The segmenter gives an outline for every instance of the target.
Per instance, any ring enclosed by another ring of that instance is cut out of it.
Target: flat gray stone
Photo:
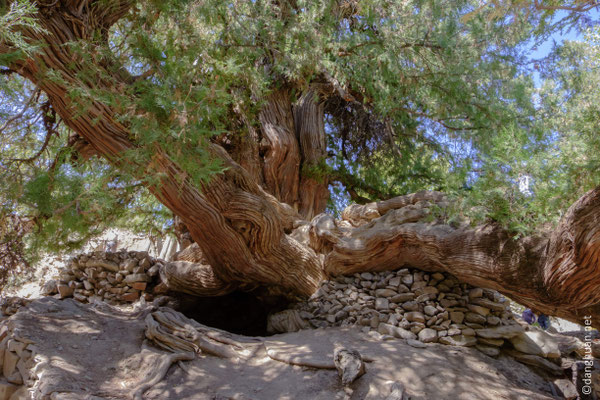
[[[460,324],[463,323],[464,319],[465,316],[463,312],[457,311],[454,311],[450,312],[450,320],[454,323]]]
[[[401,282],[401,278],[397,276],[395,276],[388,281],[388,285],[397,287],[399,286]]]
[[[408,339],[407,342],[407,344],[413,347],[418,348],[427,348],[427,345],[424,343],[418,340]]]
[[[518,351],[510,350],[504,350],[505,352],[516,360],[522,363],[540,368],[554,375],[558,376],[562,376],[564,373],[561,367],[551,362],[544,358],[535,355],[525,354]]]
[[[482,315],[480,316],[485,316],[487,317],[490,313],[490,309],[479,305],[472,304],[468,304],[467,307],[470,311]]]
[[[465,317],[465,321],[477,324],[484,325],[487,321],[486,317],[477,313],[472,312],[468,312]]]
[[[419,322],[424,323],[425,321],[425,316],[420,312],[416,311],[412,311],[405,314],[404,316],[408,321],[413,322]]]
[[[483,344],[477,344],[476,347],[479,351],[491,357],[496,357],[500,354],[500,350],[498,347],[482,345]]]
[[[408,311],[415,311],[419,309],[419,305],[417,302],[413,301],[410,301],[403,303],[401,307],[405,310]]]
[[[389,302],[387,298],[377,298],[375,302],[375,306],[376,310],[388,310],[389,308]]]
[[[378,329],[378,333],[385,334],[393,336],[397,338],[407,339],[413,339],[413,340],[417,339],[417,335],[409,331],[400,327],[398,327],[385,323],[380,323]]]
[[[489,300],[485,298],[477,298],[471,300],[471,303],[485,307],[494,311],[500,312],[504,311],[508,307],[508,303],[500,303]]]
[[[479,344],[482,344],[487,346],[491,346],[500,347],[504,344],[504,340],[502,339],[489,339],[481,337],[478,337],[477,340]]]
[[[436,342],[438,339],[437,331],[433,329],[429,328],[424,328],[426,329],[421,330],[418,335],[419,340],[424,343],[429,343]]]
[[[428,305],[429,306],[425,306],[424,309],[425,314],[430,315],[428,316],[433,316],[438,313],[438,311],[436,307]]]
[[[397,292],[393,290],[389,289],[377,289],[375,292],[376,297],[380,297],[389,298],[394,296],[397,295]]]
[[[477,336],[489,339],[509,339],[513,337],[518,335],[519,333],[524,332],[524,328],[519,325],[515,324],[513,325],[507,325],[496,327],[491,328],[477,329],[476,332]]]
[[[63,299],[72,296],[74,292],[74,287],[69,286],[64,284],[57,284],[57,289],[61,299]]]
[[[448,336],[442,337],[438,339],[439,343],[456,346],[464,347],[468,347],[476,345],[477,340],[471,336],[457,335],[455,336]]]
[[[557,341],[550,335],[545,332],[536,330],[534,331],[530,331],[522,332],[510,339],[510,341],[513,345],[515,349],[523,353],[535,355],[547,358],[556,358],[560,357],[560,350]]]
[[[102,268],[109,271],[113,272],[117,272],[121,269],[118,267],[120,266],[115,263],[105,260],[101,260],[91,259],[86,262],[86,267],[93,268]]]
[[[141,274],[133,274],[127,275],[124,279],[125,283],[144,282],[149,282],[150,280],[149,276],[147,274],[143,273]]]
[[[401,293],[395,295],[388,300],[393,303],[402,303],[413,300],[415,298],[415,294],[413,293]]]

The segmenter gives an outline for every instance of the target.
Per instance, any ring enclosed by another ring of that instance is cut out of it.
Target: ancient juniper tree
[[[81,231],[67,232],[67,226],[94,228],[109,214],[125,215],[148,192],[168,211],[180,219],[197,245],[192,264],[166,271],[172,288],[200,295],[215,295],[258,286],[291,296],[309,296],[326,276],[397,268],[404,265],[450,272],[467,283],[493,288],[538,311],[577,320],[590,313],[600,318],[600,191],[593,176],[550,205],[514,189],[519,166],[557,147],[557,130],[533,118],[540,101],[533,101],[534,86],[519,52],[522,41],[528,39],[535,12],[495,18],[491,9],[469,14],[478,2],[412,1],[196,1],[62,0],[2,2],[0,49],[3,97],[20,100],[24,110],[3,106],[2,174],[13,179],[4,183],[3,214],[26,221],[32,234],[52,228],[55,241],[77,242]],[[352,203],[336,218],[329,213],[348,200]],[[17,121],[38,115],[40,119],[21,126]],[[559,211],[566,200],[573,203],[563,214]]]

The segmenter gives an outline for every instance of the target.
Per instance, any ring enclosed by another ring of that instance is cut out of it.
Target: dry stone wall
[[[151,292],[157,283],[159,270],[162,264],[146,252],[124,251],[116,252],[106,252],[102,251],[79,255],[71,259],[56,279],[48,282],[42,287],[43,295],[55,295],[60,298],[72,297],[79,301],[84,302],[104,301],[112,305],[135,302],[142,297],[149,302],[154,297]]]
[[[438,273],[429,273],[414,269],[403,268],[395,271],[375,273],[367,272],[323,282],[318,291],[309,300],[292,305],[291,309],[270,316],[269,331],[274,332],[284,332],[310,328],[356,325],[365,332],[383,339],[400,338],[417,347],[424,347],[426,343],[438,343],[459,346],[474,346],[485,354],[494,357],[499,356],[502,347],[533,356],[531,363],[550,371],[560,373],[560,366],[546,359],[558,360],[561,355],[557,345],[547,333],[538,330],[531,332],[513,317],[509,301],[496,291],[474,287],[460,282],[450,274]]]
[[[0,400],[13,400],[29,398],[26,391],[27,385],[31,386],[33,381],[35,380],[34,371],[36,351],[36,347],[31,340],[27,339],[24,334],[16,329],[10,324],[0,324]]]

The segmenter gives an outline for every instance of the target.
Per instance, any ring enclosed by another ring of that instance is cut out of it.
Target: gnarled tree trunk
[[[580,322],[585,315],[592,315],[595,326],[600,326],[600,268],[599,264],[600,188],[590,191],[572,206],[555,232],[549,237],[514,239],[505,231],[494,225],[455,228],[442,224],[422,222],[431,204],[444,205],[445,199],[441,193],[424,192],[346,209],[339,221],[323,213],[328,197],[328,179],[307,173],[326,158],[323,106],[319,98],[336,92],[336,88],[314,83],[292,104],[287,87],[274,90],[265,101],[257,121],[244,121],[245,127],[235,139],[230,154],[216,142],[209,145],[211,154],[223,162],[227,170],[199,188],[184,178],[180,168],[160,147],[146,163],[145,175],[161,176],[160,184],[148,186],[152,193],[184,223],[198,247],[198,257],[188,258],[196,264],[178,264],[164,271],[164,279],[177,290],[200,295],[223,294],[240,287],[266,286],[277,292],[293,296],[309,296],[317,289],[320,281],[328,276],[391,269],[407,265],[432,271],[448,271],[469,284],[495,289],[540,312]],[[46,45],[28,59],[15,62],[10,68],[30,80],[46,93],[53,108],[69,127],[88,143],[101,156],[118,167],[124,164],[123,153],[137,146],[127,126],[118,121],[118,111],[96,100],[92,103],[85,114],[79,116],[68,95],[69,88],[117,90],[128,81],[107,69],[103,72],[114,79],[107,81],[82,81],[78,74],[87,66],[65,43],[94,37],[94,32],[104,32],[129,10],[130,1],[92,2],[62,0],[51,6],[40,5],[39,22],[47,33],[23,29],[24,36],[33,41],[42,41]],[[0,43],[0,54],[12,51],[8,44]],[[48,71],[63,79],[43,79]]]

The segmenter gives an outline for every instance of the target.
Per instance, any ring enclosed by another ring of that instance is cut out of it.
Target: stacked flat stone
[[[57,294],[61,298],[72,297],[81,302],[90,302],[102,300],[112,305],[133,302],[144,296],[146,300],[152,300],[152,295],[146,291],[153,278],[158,275],[161,264],[145,252],[123,251],[116,252],[96,252],[88,254],[82,254],[72,258],[56,280],[45,285],[43,289],[45,295]]]
[[[396,271],[375,273],[367,272],[337,278],[331,281],[325,281],[319,289],[308,301],[295,304],[293,308],[307,324],[315,328],[335,326],[360,325],[365,333],[374,331],[383,336],[407,339],[409,343],[416,346],[436,342],[448,345],[465,346],[475,346],[486,355],[497,356],[503,343],[521,334],[525,329],[514,319],[509,307],[510,302],[496,291],[478,288],[460,282],[453,276],[439,272],[429,273],[414,269],[403,268]]]
[[[33,379],[32,370],[35,363],[36,347],[31,341],[25,338],[18,332],[13,332],[11,324],[1,324],[0,329],[0,400],[19,398],[25,398],[25,385],[30,384]],[[21,389],[20,394],[24,397],[16,397],[15,391]]]
[[[23,298],[16,297],[4,297],[0,299],[0,321],[7,317],[15,314],[20,308],[28,305],[32,300]]]

